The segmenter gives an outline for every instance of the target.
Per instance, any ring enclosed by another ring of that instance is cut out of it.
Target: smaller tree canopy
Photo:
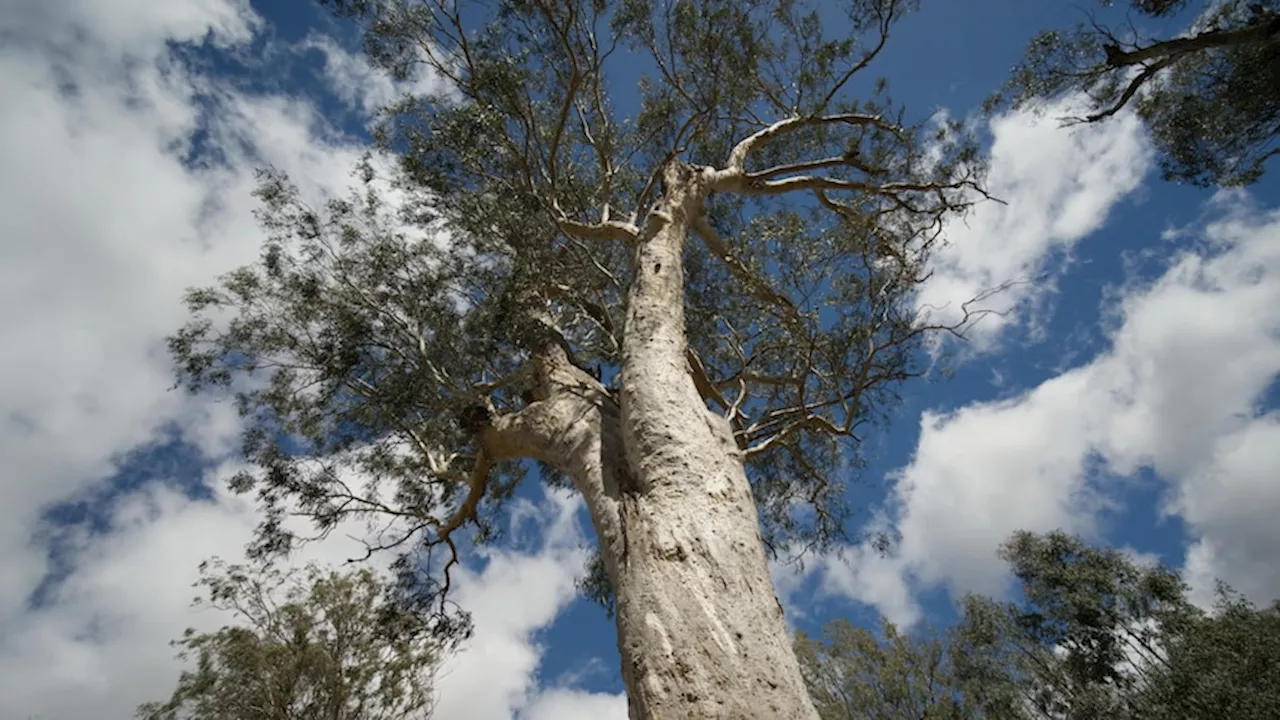
[[[1265,162],[1280,151],[1280,0],[1227,0],[1201,3],[1203,11],[1187,32],[1177,37],[1150,37],[1140,24],[1172,15],[1193,5],[1189,0],[1131,0],[1133,13],[1122,26],[1108,26],[1093,17],[1069,30],[1046,30],[1034,38],[1003,94],[993,98],[992,107],[999,107],[1007,98],[1015,108],[1070,93],[1083,93],[1087,99],[1086,114],[1067,121],[1090,123],[1104,121],[1130,106],[1149,127],[1160,155],[1160,164],[1165,178],[1200,185],[1250,185],[1262,176]],[[1113,0],[1098,0],[1103,6],[1113,5]]]
[[[1261,610],[1223,586],[1214,613],[1205,613],[1186,599],[1186,586],[1175,571],[1162,566],[1141,566],[1117,550],[1093,547],[1070,535],[1018,532],[999,551],[1020,582],[1022,600],[1008,603],[973,595],[962,600],[962,620],[947,632],[926,628],[907,636],[886,621],[879,636],[838,619],[824,629],[824,642],[798,632],[795,644],[809,690],[824,720],[859,718],[961,718],[979,720],[1200,720],[1273,718],[1280,703],[1280,601]]]
[[[797,633],[795,647],[808,688],[822,720],[842,720],[850,718],[875,718],[879,720],[955,720],[970,717],[958,693],[945,638],[938,633],[911,636],[900,632],[893,623],[883,620],[880,637],[865,628],[854,626],[845,619],[837,619],[824,626],[822,638],[811,638],[802,631]]]
[[[1176,571],[1161,565],[1141,566],[1118,550],[1094,548],[1077,537],[1056,533],[1041,536],[1019,531],[1000,551],[1021,583],[1023,602],[1005,604],[981,597],[966,597],[958,643],[967,649],[956,669],[962,683],[983,682],[1019,691],[1033,718],[1112,719],[1271,719],[1280,705],[1280,663],[1277,607],[1257,609],[1223,586],[1215,613],[1206,613],[1189,602],[1186,586]]]
[[[1211,718],[1237,718],[1245,720],[1275,717],[1280,707],[1280,600],[1260,610],[1226,588],[1221,588],[1214,613],[1189,625],[1185,633],[1167,638],[1165,643],[1166,661],[1160,672],[1153,676],[1148,690],[1150,712],[1141,717],[1161,720]]]
[[[204,634],[190,629],[176,642],[181,660],[195,659],[195,668],[184,670],[169,701],[141,704],[135,717],[147,720],[412,720],[429,718],[433,704],[433,674],[443,650],[432,629],[415,615],[383,600],[388,595],[382,580],[367,568],[346,575],[309,566],[302,570],[282,571],[270,566],[227,565],[217,560],[202,564],[199,582],[207,595],[194,603],[232,612],[241,623]]]

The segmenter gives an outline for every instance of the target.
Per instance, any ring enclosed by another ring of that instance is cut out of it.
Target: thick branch
[[[871,125],[896,134],[902,130],[884,121],[880,116],[850,113],[824,116],[801,116],[783,119],[770,125],[740,141],[731,152],[725,169],[717,172],[712,184],[714,190],[730,190],[732,185],[745,175],[745,164],[748,157],[777,137],[807,127],[826,124]]]
[[[619,240],[630,244],[635,242],[639,235],[639,230],[632,223],[617,221],[607,221],[599,223],[583,223],[565,218],[557,220],[560,230],[568,235],[586,240]]]
[[[1104,48],[1106,53],[1106,64],[1111,67],[1121,67],[1137,65],[1157,58],[1161,58],[1214,48],[1234,46],[1264,42],[1280,34],[1280,16],[1273,15],[1246,27],[1230,30],[1215,30],[1201,33],[1192,37],[1175,39],[1159,42],[1149,46],[1130,51],[1122,51],[1118,45],[1109,45]]]

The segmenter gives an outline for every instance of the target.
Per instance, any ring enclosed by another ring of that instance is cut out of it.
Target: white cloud
[[[195,503],[163,488],[142,492],[122,503],[112,520],[110,533],[83,535],[74,544],[74,570],[39,610],[30,610],[8,626],[0,646],[0,713],[8,717],[128,717],[139,702],[161,698],[177,679],[177,667],[168,644],[188,626],[216,627],[221,617],[189,610],[197,563],[211,555],[233,556],[251,533],[255,520],[250,508],[236,502]]]
[[[445,666],[437,714],[440,720],[503,720],[507,718],[626,718],[625,698],[562,688],[541,691],[533,680],[541,650],[532,636],[535,631],[548,625],[577,595],[575,580],[586,560],[583,537],[575,521],[582,500],[575,496],[549,492],[545,503],[525,507],[526,513],[514,513],[517,519],[525,514],[546,530],[544,548],[534,553],[486,553],[488,561],[482,573],[460,572],[458,603],[472,612],[477,630],[466,651]],[[619,714],[594,714],[611,708],[622,708]]]
[[[372,118],[381,109],[408,94],[418,96],[439,94],[447,89],[448,84],[424,66],[415,76],[405,81],[395,81],[386,73],[372,66],[365,55],[350,52],[331,37],[320,35],[311,35],[303,43],[301,47],[318,51],[324,55],[324,75],[334,93],[347,105],[362,112],[366,116]]]
[[[554,689],[543,693],[526,711],[517,716],[523,720],[625,720],[628,716],[627,700],[625,696],[560,689]]]
[[[34,608],[28,599],[52,569],[39,518],[51,504],[77,497],[98,497],[124,454],[158,439],[171,424],[215,458],[233,449],[239,423],[229,408],[169,391],[173,379],[162,340],[185,320],[181,293],[257,256],[261,235],[252,218],[253,167],[270,163],[288,172],[311,197],[343,189],[364,146],[331,130],[310,103],[296,98],[244,94],[177,61],[171,43],[206,43],[238,51],[263,24],[245,0],[18,0],[0,14],[0,221],[0,327],[6,345],[0,361],[0,456],[4,458],[0,508],[0,716],[127,717],[138,702],[166,696],[179,670],[167,643],[187,626],[217,624],[217,619],[188,609],[197,562],[211,555],[237,559],[257,520],[252,508],[218,490],[213,501],[193,502],[163,487],[158,476],[116,502],[106,533],[57,527],[65,575]],[[489,717],[457,709],[454,718],[506,718],[518,708],[592,707],[611,700],[563,688],[544,694],[531,682],[539,658],[532,632],[552,620],[572,596],[572,576],[582,565],[564,520],[573,511],[558,500],[546,518],[556,530],[546,545],[523,554],[496,553],[483,572],[460,580],[460,590],[474,598],[480,650],[461,657],[443,687],[485,679],[509,690]],[[342,544],[325,543],[307,551],[336,562],[356,554]],[[223,161],[192,166],[184,161],[197,144]]]
[[[209,631],[230,620],[215,609],[190,607],[198,562],[215,554],[235,561],[258,519],[251,504],[220,491],[214,501],[193,501],[163,487],[152,486],[123,499],[114,510],[105,533],[77,533],[70,543],[73,570],[41,608],[26,613],[21,624],[0,645],[0,712],[17,717],[128,717],[139,702],[167,697],[180,670],[168,642],[189,626]],[[626,718],[625,697],[561,688],[539,689],[533,681],[541,653],[532,635],[553,620],[575,596],[574,580],[583,565],[582,534],[575,522],[581,501],[564,495],[549,495],[536,513],[539,526],[547,529],[542,542],[530,551],[487,551],[484,570],[455,574],[456,599],[473,612],[477,632],[464,651],[448,661],[438,683],[440,701],[434,716],[440,720],[506,720],[513,717]],[[291,560],[335,566],[362,554],[361,547],[341,530],[329,542],[308,544]]]
[[[1280,595],[1280,563],[1272,552],[1280,541],[1280,491],[1274,481],[1274,468],[1280,465],[1280,416],[1258,409],[1263,396],[1280,372],[1280,212],[1257,212],[1237,195],[1216,201],[1223,218],[1204,226],[1202,244],[1171,259],[1165,273],[1149,285],[1126,288],[1120,301],[1109,350],[1015,398],[999,402],[975,403],[950,414],[924,413],[916,455],[898,476],[892,505],[880,520],[893,522],[903,539],[888,563],[891,581],[886,587],[884,566],[871,559],[861,566],[828,562],[828,587],[877,605],[889,616],[906,621],[916,617],[910,591],[942,584],[956,591],[1002,592],[1006,576],[994,548],[1017,528],[1043,532],[1060,528],[1089,535],[1098,532],[1099,509],[1113,505],[1125,481],[1116,478],[1150,466],[1166,485],[1165,513],[1181,516],[1195,537],[1187,559],[1188,575],[1202,600],[1218,576],[1260,602]]]
[[[188,419],[180,397],[165,391],[171,383],[160,340],[182,317],[176,300],[184,286],[205,277],[203,238],[197,221],[206,202],[238,179],[227,171],[200,176],[185,171],[171,145],[194,130],[198,116],[190,100],[191,84],[168,60],[162,40],[166,32],[177,41],[201,38],[211,28],[244,28],[254,23],[251,16],[234,23],[236,4],[220,6],[202,26],[167,3],[166,10],[125,23],[97,19],[100,2],[74,6],[28,3],[3,19],[5,36],[25,38],[0,50],[0,92],[7,100],[0,112],[0,224],[0,324],[7,342],[0,360],[0,450],[8,479],[0,487],[0,541],[4,548],[4,584],[0,594],[0,627],[13,622],[26,594],[46,571],[41,551],[26,546],[41,508],[111,473],[113,456],[151,439],[165,421]],[[218,237],[217,253],[226,258],[253,238],[242,231]],[[94,27],[116,35],[76,35]],[[88,13],[59,19],[58,10]],[[149,34],[146,18],[161,28]],[[249,188],[241,181],[237,195]]]
[[[1069,100],[1045,109],[1043,114],[1023,112],[1005,114],[990,120],[992,142],[989,192],[1006,203],[982,202],[968,215],[947,225],[948,244],[934,257],[933,274],[921,289],[917,302],[939,321],[958,322],[963,304],[1009,283],[1008,288],[972,305],[972,310],[991,310],[1001,314],[986,315],[968,334],[975,350],[992,350],[1005,330],[1020,323],[1036,324],[1035,313],[1019,312],[1046,301],[1054,283],[1041,278],[1053,253],[1069,252],[1076,243],[1102,226],[1112,208],[1138,186],[1150,165],[1151,155],[1140,122],[1130,114],[1121,114],[1107,123],[1064,130],[1055,119],[1070,112]]]

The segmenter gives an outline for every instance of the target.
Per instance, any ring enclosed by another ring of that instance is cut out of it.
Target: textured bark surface
[[[628,301],[619,397],[615,398],[598,380],[574,366],[561,347],[550,345],[537,356],[538,400],[518,413],[497,418],[480,437],[490,458],[533,457],[552,463],[570,476],[586,500],[615,595],[618,636],[631,719],[642,720],[779,718],[808,720],[818,718],[804,685],[767,566],[755,505],[738,448],[725,419],[707,409],[686,365],[681,252],[687,231],[700,216],[709,178],[705,172],[672,162],[665,173],[665,192],[636,244],[637,273]]]
[[[727,422],[707,409],[686,366],[682,256],[684,238],[701,213],[708,182],[703,172],[673,161],[664,169],[664,196],[649,218],[636,247],[636,274],[628,300],[621,372],[620,431],[633,492],[624,493],[621,514],[624,554],[613,562],[619,641],[632,718],[816,718],[796,661],[766,563],[756,509],[738,450]]]

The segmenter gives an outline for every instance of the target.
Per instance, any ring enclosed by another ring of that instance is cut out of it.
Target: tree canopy
[[[842,720],[854,718],[870,718],[876,720],[957,720],[970,717],[952,668],[952,655],[945,635],[938,633],[904,633],[888,620],[882,622],[879,635],[865,628],[855,626],[845,619],[837,619],[825,624],[821,638],[811,637],[799,630],[796,635],[797,655],[819,714],[825,720]]]
[[[1280,3],[1275,0],[1233,0],[1193,3],[1188,0],[1131,0],[1132,14],[1124,24],[1107,24],[1093,16],[1069,30],[1046,30],[1031,41],[1026,56],[1015,69],[1006,93],[1015,108],[1076,91],[1088,98],[1084,114],[1067,121],[1091,123],[1104,121],[1128,107],[1149,127],[1160,155],[1160,164],[1165,178],[1200,185],[1249,185],[1262,177],[1266,162],[1280,151]],[[1173,37],[1153,37],[1143,23],[1172,16],[1192,6],[1201,12],[1186,33]],[[1112,6],[1112,0],[1100,0],[1101,5]]]
[[[627,291],[637,273],[632,247],[663,187],[668,158],[721,167],[722,174],[684,252],[683,302],[689,371],[708,405],[728,419],[750,474],[767,544],[775,550],[839,537],[847,515],[840,476],[859,467],[857,438],[893,408],[898,384],[925,371],[918,350],[930,332],[962,328],[973,316],[943,323],[919,313],[910,300],[949,217],[979,199],[982,162],[956,125],[907,120],[882,87],[861,77],[887,41],[890,27],[915,4],[901,0],[854,0],[838,11],[850,31],[829,37],[821,17],[835,6],[785,1],[471,3],[325,0],[337,14],[360,21],[370,58],[401,78],[425,67],[448,81],[438,95],[408,98],[388,110],[378,138],[399,161],[395,169],[366,162],[352,196],[309,205],[289,178],[271,170],[262,176],[260,218],[269,235],[260,261],[187,296],[195,318],[169,345],[191,389],[230,385],[239,376],[262,380],[235,388],[243,414],[254,421],[243,448],[257,468],[236,478],[235,489],[257,492],[268,514],[257,549],[279,550],[294,539],[279,520],[291,502],[324,532],[346,517],[377,516],[402,521],[383,546],[430,551],[451,545],[450,533],[468,523],[492,537],[491,512],[530,469],[514,460],[524,449],[482,452],[475,429],[541,399],[534,350],[551,342],[617,393]],[[447,581],[418,577],[413,592],[437,597]],[[542,464],[553,483],[562,472]]]
[[[313,567],[285,572],[273,567],[229,565],[217,561],[202,564],[200,585],[206,592],[196,604],[231,612],[239,623],[211,632],[188,631],[175,643],[181,650],[178,658],[195,662],[195,668],[183,670],[170,700],[141,705],[136,716],[144,720],[304,720],[424,720],[432,714],[434,673],[444,649],[420,618],[386,602],[384,583],[368,568],[342,574]]]

